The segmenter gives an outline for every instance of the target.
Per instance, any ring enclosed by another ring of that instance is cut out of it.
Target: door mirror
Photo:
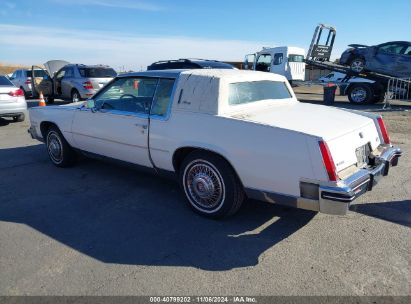
[[[90,99],[86,100],[85,104],[86,108],[91,109],[95,109],[95,103],[93,99]]]

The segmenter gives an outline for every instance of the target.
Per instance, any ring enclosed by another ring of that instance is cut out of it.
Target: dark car
[[[396,77],[407,78],[411,77],[411,42],[401,41],[396,41],[394,42],[389,42],[374,46],[368,46],[356,44],[349,45],[350,48],[343,52],[340,59],[340,64],[350,66],[350,69],[354,72],[372,71]]]
[[[235,67],[230,64],[218,61],[213,60],[199,59],[180,59],[176,60],[172,60],[160,61],[154,63],[147,67],[147,70],[155,70],[176,69],[235,69]]]

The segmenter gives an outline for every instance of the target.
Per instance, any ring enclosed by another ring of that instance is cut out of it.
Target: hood
[[[359,44],[351,44],[347,46],[350,46],[348,47],[357,48],[365,48],[370,46]]]
[[[327,141],[338,137],[369,124],[373,124],[372,119],[340,109],[326,106],[301,103],[299,102],[292,102],[288,103],[282,103],[276,106],[269,108],[260,108],[260,110],[243,112],[239,114],[232,115],[233,118],[250,121],[303,133],[322,138]]]
[[[66,65],[70,63],[69,62],[62,60],[51,60],[45,63],[44,64],[45,67],[50,76],[53,77],[56,72]]]

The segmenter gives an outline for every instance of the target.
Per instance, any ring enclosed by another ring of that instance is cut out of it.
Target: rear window
[[[37,78],[37,77],[42,78],[48,75],[47,74],[44,70],[34,70],[34,77]],[[29,70],[25,73],[27,73],[27,77],[32,77],[32,70]]]
[[[15,86],[4,76],[0,76],[0,86]]]
[[[255,81],[253,82],[245,82],[233,83],[229,84],[229,104],[232,105],[244,104],[253,102],[261,100],[274,99],[284,99],[291,98],[291,95],[285,83],[280,81]]]
[[[104,78],[113,77],[117,76],[117,73],[111,68],[79,68],[80,75],[83,77],[88,78]]]
[[[288,61],[291,62],[304,62],[304,56],[302,55],[298,55],[290,54],[288,58]]]

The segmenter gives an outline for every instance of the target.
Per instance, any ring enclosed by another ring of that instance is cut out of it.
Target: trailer
[[[388,75],[368,71],[364,71],[359,73],[351,70],[350,67],[331,62],[330,59],[335,39],[336,33],[335,27],[323,24],[319,24],[316,28],[305,60],[306,64],[319,68],[341,73],[346,75],[338,84],[340,87],[341,95],[347,95],[350,102],[358,104],[373,103],[385,101],[386,104],[393,99],[409,100],[411,96],[411,79],[396,78]],[[366,81],[350,81],[355,78],[360,78]]]

